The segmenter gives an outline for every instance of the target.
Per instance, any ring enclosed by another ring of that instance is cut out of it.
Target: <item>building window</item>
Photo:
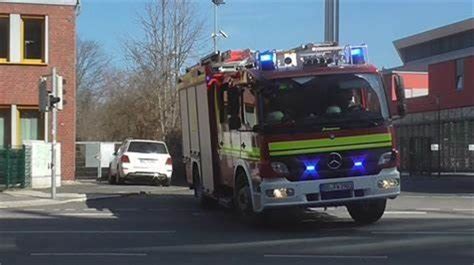
[[[23,52],[22,50],[23,60],[26,61],[41,63],[44,62],[45,48],[45,17],[33,17],[28,16],[22,17],[23,27],[23,35],[22,44]]]
[[[5,62],[8,60],[9,46],[9,17],[5,15],[0,15],[0,62]]]
[[[459,91],[463,90],[464,86],[464,60],[462,59],[458,59],[460,60],[456,60],[456,90]]]
[[[2,108],[0,105],[0,149],[7,148],[10,144],[10,124],[11,126],[10,119],[10,110],[6,108]]]
[[[19,142],[21,143],[25,140],[44,140],[44,120],[41,113],[37,110],[31,110],[25,109],[20,111],[20,118],[21,138]]]

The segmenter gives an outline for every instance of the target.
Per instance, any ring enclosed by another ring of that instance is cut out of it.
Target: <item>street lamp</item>
[[[224,0],[211,0],[214,5],[214,31],[212,36],[213,40],[214,52],[217,52],[217,39],[218,35],[217,16],[217,10],[218,6],[225,4]],[[228,35],[224,34],[220,34],[225,37]]]

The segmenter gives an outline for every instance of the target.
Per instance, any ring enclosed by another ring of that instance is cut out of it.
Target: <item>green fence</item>
[[[25,187],[26,183],[26,150],[24,146],[23,148],[19,149],[0,149],[0,186],[3,186],[7,188],[12,187]]]

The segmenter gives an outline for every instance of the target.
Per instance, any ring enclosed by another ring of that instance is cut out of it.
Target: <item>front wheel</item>
[[[354,221],[360,224],[369,224],[373,223],[377,221],[381,218],[384,213],[386,206],[386,199],[375,199],[377,200],[372,200],[357,202],[352,203],[346,206],[348,210],[349,214],[350,214]]]
[[[237,180],[236,187],[236,191],[234,195],[234,205],[238,215],[243,222],[248,224],[255,225],[259,225],[265,222],[265,213],[256,213],[253,208],[250,186],[247,180],[245,173],[241,172],[236,176]]]
[[[116,184],[116,175],[115,177],[112,173],[111,167],[109,165],[108,174],[108,183],[112,185]]]

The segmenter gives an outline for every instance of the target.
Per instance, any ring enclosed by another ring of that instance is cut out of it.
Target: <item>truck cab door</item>
[[[217,152],[218,156],[218,171],[220,183],[219,184],[231,187],[233,176],[233,156],[237,154],[233,148],[232,141],[232,134],[229,127],[229,112],[228,89],[226,85],[219,87],[217,85],[213,87],[214,91],[214,96],[216,119],[218,143],[218,148]]]

